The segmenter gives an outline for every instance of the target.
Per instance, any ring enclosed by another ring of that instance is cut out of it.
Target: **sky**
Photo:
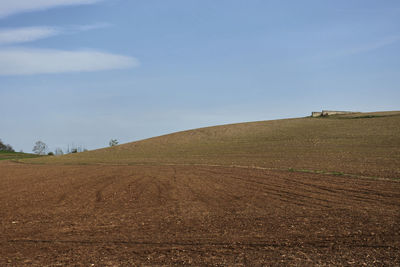
[[[187,129],[231,123],[307,116],[322,109],[366,111],[400,110],[400,0],[356,0],[286,0],[145,0],[0,0],[0,139],[18,151],[31,152],[35,141],[42,140],[53,151],[58,147],[65,150],[68,146],[80,146],[90,149],[106,147],[111,138],[124,143]]]

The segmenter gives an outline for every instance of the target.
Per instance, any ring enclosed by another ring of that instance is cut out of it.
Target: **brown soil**
[[[202,166],[177,166],[45,165],[16,164],[8,162],[0,162],[0,266],[40,265],[117,266],[148,265],[198,265],[249,266],[266,264],[271,265],[400,265],[400,183],[395,181],[383,181],[317,174],[238,168]]]

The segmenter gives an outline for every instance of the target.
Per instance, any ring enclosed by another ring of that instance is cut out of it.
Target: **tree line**
[[[0,151],[11,152],[15,152],[11,145],[7,144],[4,144],[0,138]]]
[[[67,149],[64,152],[63,149],[58,147],[53,151],[55,152],[51,151],[48,152],[48,148],[47,144],[42,141],[37,141],[34,146],[32,150],[35,154],[42,155],[54,155],[61,156],[59,155],[78,153],[88,151],[87,149],[82,146],[68,145]]]
[[[48,151],[48,148],[47,144],[40,140],[35,142],[32,152],[39,155],[58,155],[78,153],[88,151],[85,147],[82,146],[68,145],[67,150],[66,148],[65,153],[62,148],[56,148],[53,153],[53,151]],[[16,152],[15,151],[10,144],[5,144],[0,140],[0,151],[12,152]],[[112,139],[108,142],[110,147],[118,145],[118,143],[117,139]]]

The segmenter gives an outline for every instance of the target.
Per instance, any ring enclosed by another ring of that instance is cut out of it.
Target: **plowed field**
[[[174,264],[248,266],[261,264],[336,265],[400,265],[400,183],[396,181],[364,179],[352,177],[246,168],[172,165],[125,166],[109,165],[35,165],[0,162],[0,265],[18,266],[25,265],[71,265],[94,266],[167,265]]]

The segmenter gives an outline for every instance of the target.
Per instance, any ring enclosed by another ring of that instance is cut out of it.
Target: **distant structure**
[[[321,117],[333,115],[337,115],[350,114],[355,112],[347,111],[338,111],[326,110],[322,110],[322,112],[312,112],[311,118],[312,117]]]

